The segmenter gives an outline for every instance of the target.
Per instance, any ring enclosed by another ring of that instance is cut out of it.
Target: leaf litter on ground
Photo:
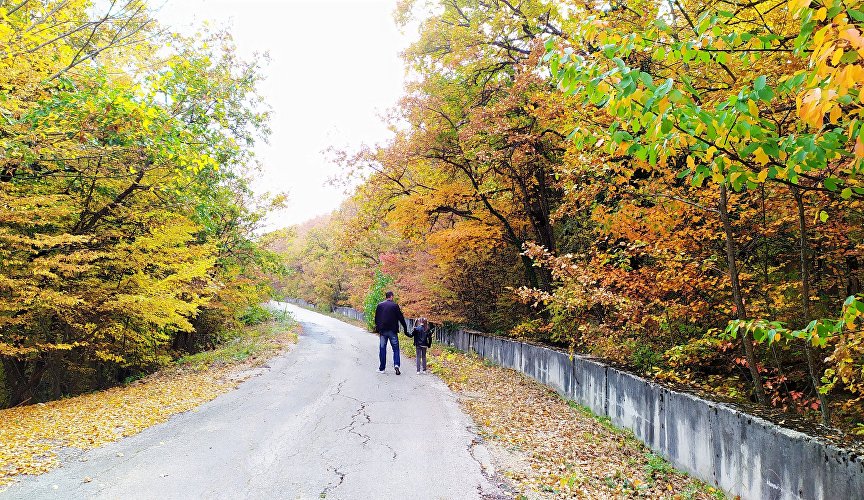
[[[59,465],[58,451],[63,448],[91,449],[139,432],[151,426],[164,422],[173,415],[190,410],[236,387],[243,381],[256,373],[255,369],[297,340],[296,323],[284,322],[270,322],[245,329],[233,342],[214,350],[183,358],[173,365],[127,385],[51,402],[0,410],[0,488],[14,481],[17,476],[42,474]]]
[[[472,354],[465,354],[436,346],[430,352],[430,368],[459,396],[462,405],[475,422],[499,470],[512,484],[518,498],[533,499],[564,498],[633,498],[700,499],[725,498],[723,492],[675,469],[661,457],[654,454],[629,432],[614,428],[608,420],[594,416],[588,409],[565,400],[552,390],[516,371],[494,366]]]

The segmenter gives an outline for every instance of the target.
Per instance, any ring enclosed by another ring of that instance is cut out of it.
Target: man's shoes
[[[419,370],[417,370],[417,374],[420,374],[422,372]]]
[[[377,371],[377,372],[382,374],[386,372],[385,371],[384,369],[380,369],[378,370]]]
[[[400,375],[400,370],[399,366],[395,366],[395,373],[398,375]]]

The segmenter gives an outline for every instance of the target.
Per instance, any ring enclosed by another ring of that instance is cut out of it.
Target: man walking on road
[[[393,353],[394,368],[397,375],[400,375],[400,358],[398,338],[398,332],[400,323],[407,335],[408,331],[404,316],[399,306],[394,302],[394,295],[391,290],[385,293],[386,300],[378,304],[376,308],[374,322],[376,327],[376,331],[379,335],[379,373],[384,373],[386,366],[386,347],[389,340]]]

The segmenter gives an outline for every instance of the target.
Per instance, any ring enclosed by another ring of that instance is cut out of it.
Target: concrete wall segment
[[[602,416],[608,416],[615,426],[630,430],[651,449],[671,462],[674,466],[743,499],[797,500],[864,500],[864,458],[799,432],[783,428],[730,406],[669,389],[584,356],[570,356],[566,353],[535,345],[473,332],[436,327],[436,341],[467,352],[471,351],[502,366],[520,371]],[[341,314],[353,317],[348,311]]]

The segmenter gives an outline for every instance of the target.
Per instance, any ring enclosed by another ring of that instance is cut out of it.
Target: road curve
[[[470,420],[460,409],[455,397],[438,378],[428,374],[416,375],[411,358],[403,361],[402,376],[396,376],[390,363],[386,374],[377,373],[377,337],[346,323],[287,304],[278,304],[287,309],[302,323],[303,331],[296,346],[287,353],[272,359],[264,372],[214,400],[131,437],[90,451],[67,453],[62,467],[37,477],[23,479],[0,494],[0,499],[140,498],[145,499],[302,499],[325,498],[366,499],[463,499],[499,496],[495,486],[487,479],[492,472],[486,449],[478,443]]]

